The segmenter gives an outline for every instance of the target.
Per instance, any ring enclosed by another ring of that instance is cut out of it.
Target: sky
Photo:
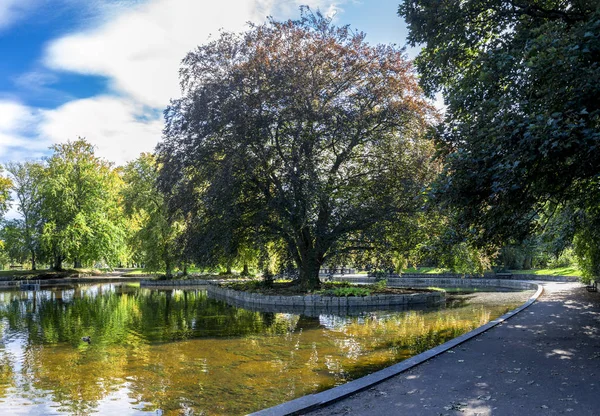
[[[407,28],[397,13],[399,0],[29,0],[0,0],[0,162],[38,159],[50,154],[49,146],[83,137],[96,146],[96,154],[119,165],[134,159],[142,152],[151,152],[160,140],[163,123],[162,113],[171,99],[179,97],[178,68],[186,53],[218,34],[219,30],[241,31],[247,28],[247,22],[262,23],[269,15],[279,20],[298,18],[300,4],[333,16],[336,25],[349,25],[358,31],[366,32],[368,43],[393,43],[404,46]],[[416,50],[408,50],[409,56],[414,56]]]

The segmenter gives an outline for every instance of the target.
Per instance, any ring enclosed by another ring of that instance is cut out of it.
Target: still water
[[[321,391],[357,378],[433,347],[499,316],[523,302],[512,295],[504,302],[482,302],[464,295],[455,303],[429,310],[366,313],[358,316],[323,315],[311,317],[279,313],[253,312],[210,299],[202,289],[160,291],[144,289],[128,284],[100,284],[55,288],[33,292],[0,291],[0,414],[91,414],[228,415],[245,414],[307,394]],[[91,344],[82,341],[83,336],[91,336]],[[523,300],[529,296],[523,291]]]

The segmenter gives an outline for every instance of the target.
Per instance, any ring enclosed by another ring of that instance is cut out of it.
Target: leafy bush
[[[372,286],[373,286],[375,290],[379,290],[379,291],[383,290],[387,288],[387,279],[383,279],[375,282]]]
[[[572,266],[577,264],[574,250],[571,248],[567,248],[562,252],[558,258],[553,259],[548,262],[548,268],[560,268]]]

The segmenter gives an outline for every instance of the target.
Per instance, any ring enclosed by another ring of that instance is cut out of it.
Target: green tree
[[[36,270],[36,260],[39,255],[41,247],[41,230],[42,224],[41,201],[41,195],[40,191],[43,178],[43,171],[44,167],[41,163],[29,162],[11,162],[6,165],[6,170],[10,173],[12,181],[12,189],[16,196],[16,210],[22,215],[22,222],[19,228],[22,234],[22,240],[29,254],[32,270]]]
[[[51,146],[54,154],[48,159],[41,190],[42,198],[42,214],[44,218],[42,241],[55,269],[61,269],[65,260],[73,263],[76,268],[85,264],[89,265],[96,261],[104,261],[109,264],[117,264],[124,248],[124,230],[118,196],[123,183],[117,171],[113,169],[110,163],[95,156],[93,146],[81,138],[77,140]]]
[[[521,239],[531,234],[549,208],[570,202],[585,209],[600,204],[597,180],[600,170],[600,160],[596,155],[600,140],[600,3],[595,0],[531,0],[527,1],[469,0],[430,1],[426,0],[403,0],[398,13],[408,22],[410,44],[424,46],[415,62],[421,74],[421,84],[429,95],[442,91],[447,106],[444,122],[439,129],[438,136],[446,169],[437,189],[449,205],[460,208],[460,218],[465,230],[477,236],[480,244],[500,243],[514,237]]]
[[[304,8],[301,20],[281,22],[271,20],[266,24],[252,27],[243,34],[223,33],[219,38],[186,55],[180,72],[184,98],[173,101],[166,111],[164,139],[158,146],[158,158],[164,165],[159,178],[160,188],[174,195],[169,200],[172,211],[181,211],[186,218],[201,218],[206,227],[190,227],[200,241],[206,236],[216,236],[214,242],[221,245],[221,237],[243,240],[251,231],[261,235],[261,244],[284,242],[300,273],[300,282],[306,286],[319,286],[318,271],[339,241],[379,223],[392,222],[416,209],[422,184],[419,179],[429,157],[428,146],[421,136],[432,116],[432,109],[423,99],[410,63],[403,56],[403,51],[393,46],[371,46],[364,41],[364,34],[354,32],[347,27],[334,27],[329,20]]]
[[[137,253],[136,258],[144,264],[149,270],[166,270],[167,276],[171,276],[175,263],[179,258],[176,241],[177,236],[181,233],[181,221],[175,221],[173,215],[168,212],[163,194],[156,188],[156,182],[158,175],[158,165],[153,155],[148,153],[142,153],[139,158],[131,162],[125,167],[123,178],[125,182],[125,186],[122,191],[124,211],[134,225],[131,237],[131,245]]]
[[[8,260],[12,263],[22,264],[26,261],[29,253],[24,236],[24,221],[19,219],[13,219],[3,223],[0,232],[0,238],[3,242],[4,247],[3,248]]]
[[[2,175],[4,171],[3,167],[0,164],[0,218],[5,214],[8,208],[8,204],[10,200],[10,190],[12,183],[10,179]]]

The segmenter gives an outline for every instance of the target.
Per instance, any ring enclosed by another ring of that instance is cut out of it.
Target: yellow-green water
[[[481,325],[515,307],[515,303],[493,304],[461,302],[460,306],[444,307],[426,311],[374,312],[352,317],[325,315],[310,317],[290,314],[254,312],[234,307],[208,298],[204,290],[153,291],[125,285],[103,284],[25,292],[10,291],[0,292],[0,414],[115,414],[124,415],[151,412],[158,414],[236,415],[251,412],[307,394],[321,391],[367,374],[421,352]],[[90,335],[91,344],[82,341],[81,337]]]

